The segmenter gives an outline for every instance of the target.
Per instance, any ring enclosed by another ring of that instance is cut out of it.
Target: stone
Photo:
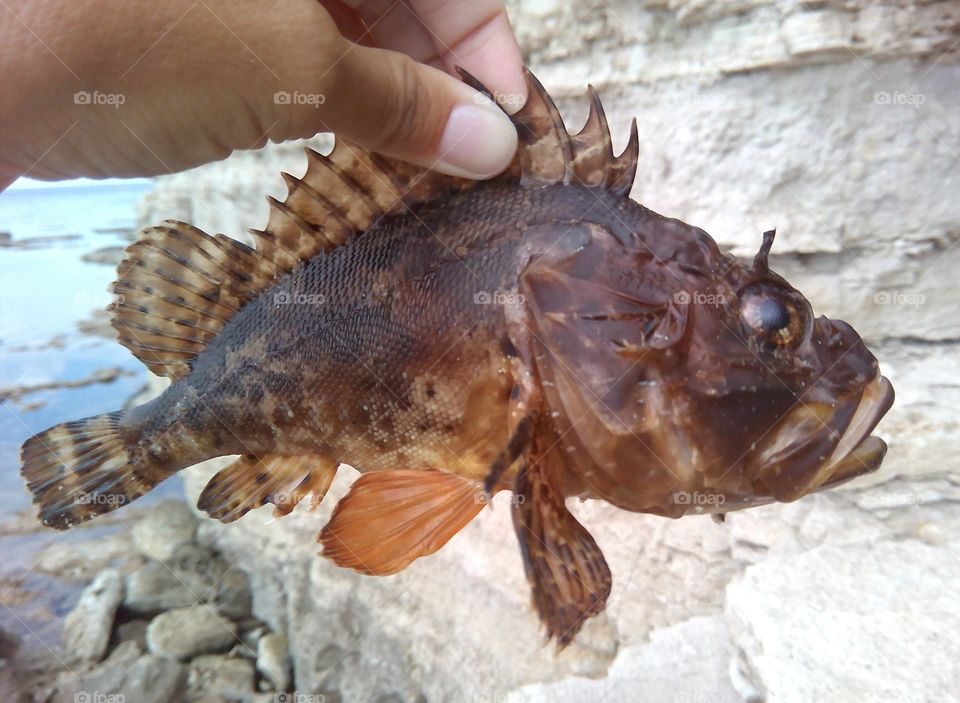
[[[167,562],[149,561],[127,576],[124,606],[136,614],[151,614],[170,609],[204,603],[214,604],[220,613],[232,619],[242,619],[250,614],[251,598],[248,576],[241,570],[232,566],[208,548],[192,544],[181,547]]]
[[[126,586],[123,606],[134,613],[150,615],[163,611],[197,604],[201,600],[178,576],[168,565],[152,560],[127,575],[125,579]]]
[[[251,614],[252,597],[248,575],[235,566],[225,573],[216,585],[216,592],[213,599],[213,603],[218,611],[225,616],[234,619],[241,619]]]
[[[99,701],[123,701],[141,703],[180,703],[185,685],[185,668],[172,659],[144,654],[134,642],[124,642],[105,661],[87,672],[64,672],[57,677],[50,703],[78,703]]]
[[[197,656],[188,664],[187,685],[192,694],[203,694],[220,695],[227,698],[236,698],[243,697],[253,692],[254,674],[254,664],[246,659],[214,654]]]
[[[120,624],[115,628],[114,639],[117,643],[128,642],[135,642],[141,650],[146,650],[146,631],[149,624],[147,620],[141,619],[133,619]]]
[[[100,573],[82,592],[77,603],[67,616],[64,624],[63,637],[65,646],[68,652],[80,659],[98,661],[104,656],[109,643],[115,616],[123,597],[123,581],[118,570],[109,569]]]
[[[200,654],[221,652],[227,650],[237,641],[235,625],[220,615],[210,606],[202,605],[171,610],[160,614],[151,621],[147,629],[146,638],[149,651],[157,655],[180,659],[187,659]]]
[[[260,638],[257,645],[257,655],[256,668],[276,691],[284,691],[288,690],[292,682],[291,661],[288,640],[285,635],[277,633],[270,633]]]
[[[697,617],[676,625],[652,630],[648,642],[621,649],[604,679],[573,677],[554,682],[532,684],[513,691],[506,698],[507,703],[578,703],[582,701],[623,700],[675,701],[679,703],[706,701],[713,703],[742,703],[742,699],[729,680],[728,671],[734,650],[728,625],[721,615]],[[489,700],[499,700],[497,691],[491,691]]]
[[[134,542],[138,550],[145,556],[164,562],[170,559],[180,550],[193,542],[195,536],[197,520],[189,507],[184,502],[177,500],[165,500],[158,504],[146,515],[133,525],[132,531]]]
[[[745,653],[751,679],[767,700],[944,700],[948,692],[960,692],[960,603],[951,595],[960,581],[960,553],[948,558],[943,550],[912,540],[849,547],[821,546],[799,555],[774,557],[752,566],[729,585],[726,609],[734,629],[734,641]]]

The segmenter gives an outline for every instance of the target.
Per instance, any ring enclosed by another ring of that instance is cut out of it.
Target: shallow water
[[[60,422],[116,410],[145,385],[145,368],[111,337],[102,312],[98,332],[80,328],[110,303],[109,284],[115,279],[115,266],[81,260],[83,256],[107,247],[126,246],[136,224],[136,204],[151,187],[150,182],[142,181],[108,185],[12,190],[0,194],[0,232],[8,233],[0,243],[0,388],[18,388],[23,394],[0,402],[0,602],[0,626],[44,647],[55,645],[50,630],[74,602],[79,585],[35,569],[41,551],[56,542],[97,539],[110,532],[127,528],[123,523],[101,524],[63,533],[43,528],[34,517],[30,497],[19,474],[19,446],[31,435]],[[114,369],[118,376],[110,382],[32,390],[37,385],[78,382],[103,369]],[[140,508],[162,497],[182,495],[182,487],[175,479],[137,503]]]

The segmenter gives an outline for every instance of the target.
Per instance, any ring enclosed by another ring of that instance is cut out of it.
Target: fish
[[[589,115],[581,131],[569,134],[554,102],[528,70],[529,101],[511,117],[518,133],[518,151],[506,171],[487,182],[452,177],[369,152],[339,137],[329,156],[309,150],[305,176],[282,175],[289,190],[283,202],[273,197],[265,229],[250,231],[251,245],[174,220],[146,229],[119,266],[110,315],[120,343],[170,385],[156,398],[136,407],[57,425],[28,439],[22,447],[22,472],[44,524],[62,530],[126,505],[186,467],[214,457],[238,456],[210,479],[198,498],[198,509],[227,524],[268,503],[282,516],[308,497],[313,509],[322,501],[343,462],[361,472],[318,535],[324,557],[369,576],[397,573],[418,558],[435,553],[484,509],[495,494],[505,490],[535,610],[548,640],[565,648],[588,619],[603,611],[612,586],[610,570],[594,538],[567,507],[568,498],[596,499],[627,511],[676,518],[792,501],[878,469],[888,448],[872,431],[893,403],[893,387],[855,329],[841,321],[814,315],[809,301],[768,265],[775,230],[766,231],[752,261],[726,254],[703,229],[653,212],[629,197],[640,158],[636,119],[625,150],[615,157],[607,120],[595,89],[588,87]],[[462,71],[464,81],[493,99],[484,85]]]

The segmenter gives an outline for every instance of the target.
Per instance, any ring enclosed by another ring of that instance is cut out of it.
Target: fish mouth
[[[870,434],[892,405],[894,398],[893,387],[887,378],[878,374],[859,396],[847,401],[834,404],[818,403],[801,403],[779,423],[779,428],[768,441],[757,447],[754,464],[760,468],[756,479],[779,501],[791,501],[822,488],[831,487],[878,469],[887,451],[886,442]]]

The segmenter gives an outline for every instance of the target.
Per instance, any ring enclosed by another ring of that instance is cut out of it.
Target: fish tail
[[[56,425],[28,439],[21,448],[22,474],[38,508],[40,518],[45,525],[62,530],[128,504],[153,488],[173,473],[142,465],[131,456],[131,449],[121,433],[121,420],[125,411],[118,411]]]

